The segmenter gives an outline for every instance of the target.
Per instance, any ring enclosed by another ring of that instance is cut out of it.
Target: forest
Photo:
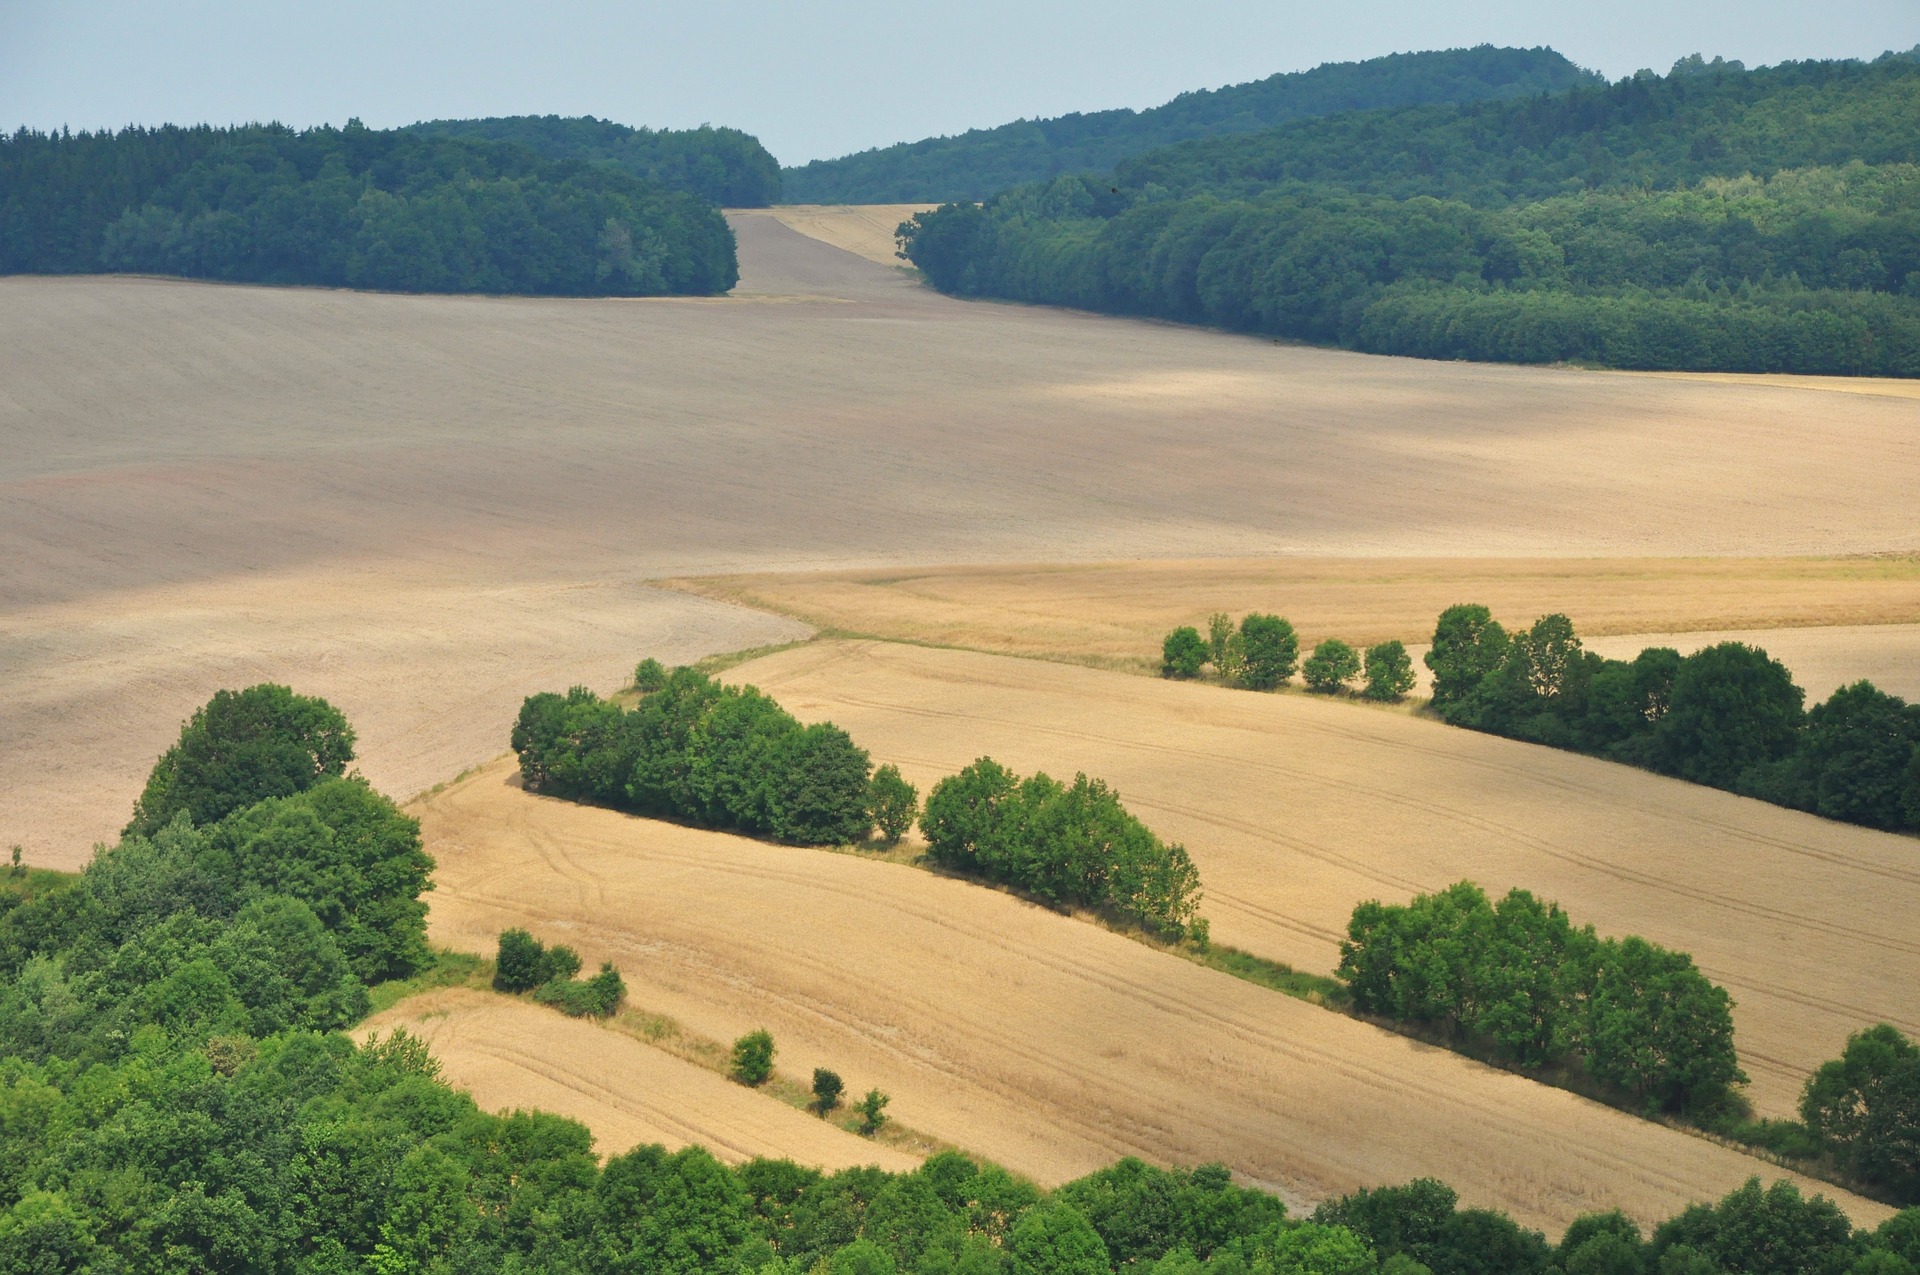
[[[634,128],[593,117],[518,116],[462,120],[439,120],[415,124],[404,132],[518,144],[550,160],[577,160],[591,165],[611,167],[672,190],[683,192],[720,207],[764,207],[781,201],[781,171],[778,163],[757,138],[735,129],[707,125],[686,130]]]
[[[1277,74],[1256,82],[1183,94],[1164,105],[1140,111],[1118,109],[1031,120],[882,148],[790,168],[784,173],[788,200],[807,203],[977,202],[1011,186],[1048,180],[1063,173],[1105,171],[1131,156],[1190,139],[1246,134],[1293,120],[1389,107],[1532,96],[1600,80],[1552,50],[1483,47],[1395,54],[1353,63],[1325,64],[1304,72]]]
[[[725,1166],[704,1149],[649,1146],[602,1158],[582,1124],[533,1110],[493,1116],[442,1081],[425,1045],[401,1031],[357,1044],[339,1030],[366,1016],[370,986],[427,968],[422,896],[432,867],[413,821],[347,771],[354,732],[333,706],[272,685],[219,694],[156,764],[127,832],[74,879],[13,872],[0,887],[0,1275],[113,1275],[178,1271],[726,1275],[1467,1275],[1471,1272],[1910,1275],[1920,1266],[1920,1209],[1859,1232],[1829,1200],[1753,1180],[1715,1204],[1696,1204],[1647,1233],[1617,1213],[1582,1216],[1557,1241],[1472,1207],[1435,1179],[1355,1191],[1296,1218],[1271,1194],[1236,1185],[1222,1165],[1160,1169],[1130,1158],[1048,1192],[997,1167],[944,1151],[909,1173],[860,1168],[829,1174],[775,1160]],[[1865,1117],[1884,1121],[1888,1086],[1920,1074],[1912,1045],[1882,1027],[1863,1034],[1809,1086],[1811,1109],[1841,1136]],[[571,951],[504,934],[495,981],[574,1013],[601,1014],[620,999],[617,971],[578,981]]]
[[[1185,143],[1122,162],[1110,178],[1068,176],[1003,192],[981,206],[954,202],[902,226],[905,252],[940,290],[1171,319],[1382,353],[1536,363],[1571,362],[1626,368],[1920,376],[1920,60],[1892,54],[1873,63],[1796,63],[1757,71],[1682,63],[1672,73],[1520,100],[1417,107],[1300,121],[1248,136]]]
[[[0,141],[0,273],[152,273],[213,280],[365,288],[412,292],[584,295],[720,294],[739,277],[733,236],[723,217],[703,200],[609,166],[543,158],[520,145],[371,129],[351,123],[297,132],[280,126],[130,128],[117,133],[17,133]]]

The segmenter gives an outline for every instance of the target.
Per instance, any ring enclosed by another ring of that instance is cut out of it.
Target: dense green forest
[[[1707,65],[1522,100],[1417,107],[1295,122],[1257,134],[1181,144],[1121,163],[1111,178],[1065,177],[1008,191],[981,205],[951,203],[902,227],[908,255],[941,290],[1168,318],[1387,353],[1527,362],[1579,361],[1617,367],[1920,375],[1920,61],[1891,55],[1872,63],[1797,63],[1751,72]]]
[[[1511,634],[1481,605],[1459,605],[1441,614],[1427,662],[1434,674],[1433,706],[1452,724],[1609,758],[1834,819],[1892,831],[1920,830],[1920,708],[1862,681],[1841,688],[1809,710],[1788,669],[1758,648],[1735,642],[1719,643],[1684,657],[1671,648],[1649,648],[1631,661],[1609,660],[1585,650],[1568,617],[1553,614]]]
[[[781,201],[781,166],[755,137],[735,129],[708,126],[687,130],[638,129],[592,117],[516,116],[465,120],[439,120],[413,125],[407,131],[432,135],[515,143],[551,160],[576,160],[619,169],[672,190],[684,192],[721,207],[764,207]]]
[[[349,126],[297,132],[280,126],[131,128],[118,133],[17,133],[0,141],[0,273],[148,272],[207,279],[413,291],[590,295],[717,294],[732,288],[738,276],[732,232],[718,212],[694,195],[675,192],[616,168],[545,159],[518,145]]]
[[[1583,1216],[1555,1244],[1429,1179],[1337,1197],[1297,1220],[1272,1195],[1235,1185],[1223,1166],[1163,1170],[1130,1159],[1050,1191],[950,1152],[907,1174],[859,1168],[831,1174],[767,1159],[729,1168],[703,1149],[648,1146],[602,1159],[580,1123],[539,1112],[491,1115],[442,1081],[425,1045],[401,1031],[357,1045],[339,1030],[367,1013],[369,984],[425,967],[423,894],[431,867],[413,821],[352,776],[352,730],[331,706],[273,686],[217,696],[155,767],[130,830],[74,880],[15,869],[0,886],[0,1275],[164,1275],[233,1270],[275,1275],[969,1275],[1733,1275],[1913,1275],[1920,1266],[1920,1209],[1859,1232],[1830,1201],[1754,1180],[1717,1203],[1695,1205],[1646,1234],[1618,1213]],[[1845,1130],[1874,1121],[1915,1050],[1889,1028],[1861,1034],[1808,1090],[1815,1115]],[[547,995],[560,1009],[597,1014],[619,1001],[616,972],[576,981],[577,957],[514,933],[495,974],[514,989],[577,987],[581,1004]]]
[[[1533,96],[1599,80],[1552,50],[1488,47],[1396,54],[1355,63],[1326,64],[1305,72],[1279,74],[1251,83],[1186,93],[1161,106],[1141,111],[1118,109],[1014,123],[818,161],[785,170],[786,198],[801,203],[976,202],[1014,185],[1048,180],[1063,173],[1107,170],[1132,155],[1191,139],[1251,133],[1291,120],[1397,106]]]

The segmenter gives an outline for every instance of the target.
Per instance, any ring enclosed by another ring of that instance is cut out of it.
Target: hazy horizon
[[[785,165],[1026,118],[1159,104],[1181,93],[1383,54],[1483,44],[1551,47],[1612,79],[1698,52],[1762,64],[1801,58],[1867,57],[1920,44],[1920,13],[1910,0],[1841,0],[1815,16],[1802,4],[1631,0],[1611,6],[1483,0],[1436,12],[1407,0],[1372,0],[1338,9],[1219,0],[1175,7],[1140,3],[1019,5],[987,0],[959,13],[907,12],[867,0],[836,4],[719,3],[632,8],[599,0],[538,6],[497,2],[377,6],[366,0],[280,6],[273,13],[223,0],[91,0],[62,4],[20,0],[0,8],[0,128],[94,130],[139,125],[278,121],[298,128],[359,118],[374,128],[432,119],[524,114],[590,115],[653,128],[722,124],[756,134]]]

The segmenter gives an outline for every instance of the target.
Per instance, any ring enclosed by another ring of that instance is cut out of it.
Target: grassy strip
[[[79,879],[79,873],[23,865],[19,867],[0,867],[0,894],[11,895],[24,902],[42,894],[67,887]]]
[[[1346,1013],[1350,1002],[1346,987],[1337,978],[1295,970],[1291,966],[1229,946],[1211,945],[1203,949],[1188,944],[1167,949],[1190,961],[1271,990],[1327,1008]]]
[[[459,987],[490,990],[494,963],[482,957],[449,949],[434,949],[432,963],[409,978],[392,980],[376,984],[368,990],[373,1013],[379,1013],[414,995],[438,989]]]

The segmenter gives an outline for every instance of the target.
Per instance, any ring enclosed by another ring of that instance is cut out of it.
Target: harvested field
[[[736,219],[745,276],[733,299],[643,301],[417,297],[96,277],[0,279],[0,660],[11,692],[0,710],[0,845],[20,840],[34,863],[72,866],[122,822],[148,765],[184,715],[222,685],[264,675],[340,697],[359,724],[366,772],[401,793],[497,752],[498,730],[526,689],[583,678],[605,686],[667,632],[666,657],[769,639],[763,621],[698,610],[636,587],[655,576],[916,563],[1246,555],[1780,555],[1920,549],[1911,506],[1920,460],[1911,400],[1788,387],[1378,358],[1048,309],[956,302],[762,215]]]
[[[1592,647],[1608,652],[1640,638],[1699,632],[1701,641],[1721,640],[1710,631],[1849,626],[1823,636],[1807,633],[1781,647],[1843,677],[1848,654],[1856,650],[1871,665],[1851,677],[1898,674],[1920,698],[1920,556],[1814,559],[1327,559],[1284,557],[1033,565],[1005,564],[748,575],[667,581],[675,589],[789,615],[816,627],[906,641],[1060,659],[1138,671],[1157,671],[1160,642],[1178,624],[1204,625],[1212,612],[1264,611],[1289,617],[1307,645],[1333,635],[1359,644],[1398,638],[1412,646],[1428,640],[1440,610],[1459,601],[1484,602],[1510,625],[1558,611],[1570,615],[1582,636],[1636,635]]]
[[[895,233],[898,226],[916,214],[936,206],[929,204],[900,204],[892,205],[782,205],[767,209],[739,210],[728,213],[733,219],[767,217],[804,235],[852,253],[867,260],[890,267],[908,266],[899,256]]]
[[[1609,763],[1444,726],[1391,709],[1373,709],[1299,693],[1272,695],[1160,681],[1039,661],[871,642],[820,642],[740,666],[728,676],[760,686],[805,720],[831,719],[923,788],[986,753],[1018,770],[1103,776],[1158,833],[1186,844],[1202,874],[1215,939],[1311,971],[1332,971],[1352,906],[1368,897],[1397,902],[1469,877],[1494,893],[1524,886],[1608,934],[1632,933],[1687,952],[1736,998],[1737,1043],[1761,1114],[1788,1116],[1808,1072],[1838,1052],[1848,1033],[1880,1020],[1920,1034],[1920,840],[1843,825]]]
[[[1473,1204],[1507,1208],[1521,1223],[1556,1231],[1582,1211],[1618,1207],[1646,1223],[1775,1169],[1738,1153],[1267,991],[990,890],[899,865],[682,828],[524,794],[505,761],[416,805],[440,868],[430,922],[436,943],[483,952],[509,924],[577,946],[589,963],[612,958],[634,986],[634,998],[715,1039],[768,1027],[790,1072],[826,1065],[841,1071],[852,1091],[881,1086],[902,1121],[1052,1184],[1130,1154],[1181,1164],[1216,1159],[1299,1204],[1359,1186],[1443,1174]],[[1873,1224],[1890,1210],[1805,1182],[1840,1199],[1857,1222]],[[548,1066],[585,1070],[557,1046],[540,1052]]]
[[[1587,648],[1610,658],[1629,658],[1650,645],[1670,646],[1685,654],[1723,641],[1737,641],[1762,647],[1791,670],[1796,681],[1807,693],[1808,705],[1827,698],[1835,689],[1866,677],[1882,690],[1913,702],[1920,702],[1920,624],[1890,624],[1810,628],[1648,633],[1603,637],[1585,643]]]
[[[895,1172],[915,1168],[917,1159],[865,1140],[610,1029],[517,999],[468,989],[447,989],[415,995],[367,1021],[353,1032],[357,1039],[401,1027],[427,1041],[449,1084],[470,1093],[483,1110],[538,1109],[578,1120],[593,1132],[597,1152],[618,1155],[638,1145],[661,1143],[674,1150],[695,1143],[734,1164],[765,1155],[832,1170],[870,1164]]]

